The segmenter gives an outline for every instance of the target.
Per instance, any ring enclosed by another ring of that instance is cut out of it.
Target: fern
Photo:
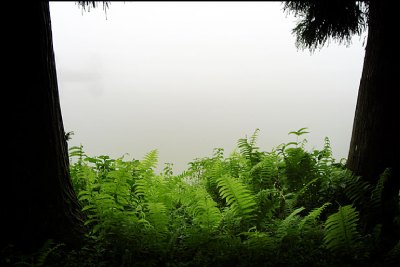
[[[285,236],[290,235],[296,235],[298,232],[298,224],[301,218],[297,215],[305,209],[304,207],[301,207],[295,210],[283,220],[279,223],[278,229],[277,232],[277,236],[278,240],[282,240]]]
[[[158,152],[157,150],[153,150],[151,151],[145,155],[144,159],[141,161],[140,162],[139,168],[143,171],[148,171],[153,169],[157,167],[158,159]]]
[[[66,245],[62,243],[56,244],[55,245],[53,240],[49,239],[44,244],[40,249],[38,253],[37,259],[35,264],[33,265],[36,266],[46,266],[45,264],[50,255],[55,253],[55,251],[64,246]]]
[[[237,144],[240,151],[241,155],[245,157],[246,159],[251,160],[252,156],[253,149],[251,145],[249,144],[247,139],[246,138],[242,138],[238,140]]]
[[[281,204],[280,192],[276,189],[265,189],[258,192],[255,197],[257,205],[258,215],[258,220],[260,223],[266,220],[270,221],[272,217],[274,212],[280,208],[282,203]]]
[[[245,245],[250,249],[255,251],[255,253],[259,253],[260,251],[267,250],[272,250],[272,251],[276,249],[276,245],[275,240],[271,235],[265,232],[253,231],[250,231],[246,232],[242,232],[241,235],[247,238],[246,239],[243,243]]]
[[[152,266],[167,265],[176,266],[247,266],[249,261],[256,266],[332,265],[343,266],[342,256],[354,256],[353,260],[363,260],[373,256],[384,256],[389,265],[398,259],[400,242],[389,252],[381,247],[381,225],[376,226],[372,233],[364,223],[359,227],[359,222],[376,222],[369,218],[378,218],[383,207],[382,196],[387,177],[390,173],[386,171],[375,186],[351,175],[345,167],[334,163],[329,141],[326,137],[323,150],[307,152],[298,141],[285,144],[271,152],[260,152],[256,146],[258,128],[251,137],[240,139],[236,150],[225,159],[223,149],[215,149],[212,156],[193,160],[188,170],[176,176],[172,172],[172,164],[167,164],[163,174],[156,175],[154,170],[157,165],[157,150],[150,151],[141,161],[136,160],[125,162],[122,158],[114,160],[106,156],[88,158],[81,147],[70,148],[70,156],[76,163],[71,162],[71,178],[87,219],[84,223],[90,227],[89,239],[96,243],[97,256],[109,251],[105,258],[115,257],[105,264],[83,262],[82,266]],[[52,252],[46,248],[40,252],[44,256],[35,262],[44,266],[59,255],[57,251]],[[342,206],[325,220],[321,218],[330,213],[335,200],[343,205],[353,202],[354,206]],[[306,128],[290,133],[298,137],[306,133]],[[364,213],[359,207],[370,210]],[[78,256],[85,256],[88,252],[84,252]],[[356,230],[363,229],[363,235]]]
[[[254,132],[250,138],[250,143],[249,143],[252,148],[253,146],[253,149],[257,149],[259,148],[255,147],[258,136],[258,134],[260,130],[257,128]]]
[[[371,185],[367,182],[362,180],[361,177],[352,177],[351,179],[347,181],[347,184],[344,190],[345,193],[348,198],[352,201],[355,206],[366,206],[369,199],[368,200],[371,190]]]
[[[212,166],[209,173],[209,181],[210,185],[216,185],[217,179],[221,177],[224,173],[225,171],[222,164],[221,160],[216,160]]]
[[[307,127],[303,127],[296,131],[292,131],[287,134],[291,135],[290,134],[296,135],[296,142],[291,142],[286,145],[286,146],[290,144],[295,144],[297,148],[303,148],[303,150],[306,143],[307,143],[307,139],[303,139],[300,143],[299,141],[299,137],[302,135],[309,133],[309,132],[305,130],[309,129]]]
[[[216,201],[219,205],[223,205],[224,202],[219,193],[217,180],[223,175],[226,173],[223,162],[219,159],[211,159],[211,164],[206,164],[208,165],[204,174],[204,180],[205,188],[209,194],[210,194],[214,201]]]
[[[255,146],[259,130],[260,129],[256,129],[252,136],[251,136],[249,141],[247,138],[242,138],[238,140],[237,144],[239,149],[242,156],[248,160],[248,165],[250,168],[259,162],[259,156],[258,147]]]
[[[209,196],[205,195],[205,196],[199,199],[196,204],[193,210],[193,219],[194,223],[199,225],[202,228],[208,230],[215,229],[219,224],[222,218],[221,213],[217,207],[217,203],[212,200]]]
[[[145,179],[141,178],[142,179],[138,179],[135,181],[134,190],[134,194],[136,198],[138,203],[141,203],[146,201],[146,191],[147,193],[146,186],[147,186],[146,181]]]
[[[330,250],[334,252],[345,253],[350,253],[354,252],[357,246],[357,242],[360,235],[357,230],[359,217],[358,212],[350,205],[345,205],[347,206],[339,207],[339,211],[329,216],[326,222],[325,229],[324,243],[326,247]]]
[[[83,150],[83,146],[81,145],[79,146],[73,146],[69,148],[69,157],[78,157],[78,164],[81,165],[84,157],[86,156]]]
[[[299,225],[299,228],[301,232],[305,227],[307,225],[308,225],[312,226],[319,218],[321,214],[331,203],[328,202],[328,203],[323,204],[322,206],[314,209],[306,216],[302,219]]]
[[[247,164],[244,158],[235,150],[231,153],[231,154],[227,160],[228,160],[228,166],[230,175],[237,178],[242,174],[246,168],[246,164]]]
[[[238,180],[226,175],[224,175],[217,179],[217,183],[219,188],[220,195],[225,199],[227,203],[235,214],[245,220],[250,220],[254,218],[255,213],[256,203],[254,197],[248,188]]]
[[[107,182],[103,183],[103,185],[108,184],[111,190],[109,194],[114,196],[116,203],[119,205],[125,206],[129,204],[130,200],[131,192],[131,186],[128,181],[132,178],[130,174],[131,171],[128,164],[126,164],[119,159],[115,161],[116,166],[116,170],[109,172],[107,176]]]
[[[334,160],[332,156],[332,151],[329,138],[325,136],[324,143],[324,147],[322,151],[315,150],[314,153],[315,158],[316,162],[316,169],[318,173],[322,176],[329,176],[332,170],[331,165],[334,164]]]
[[[157,231],[161,232],[165,232],[167,229],[168,219],[166,206],[162,203],[147,203],[147,206],[149,210],[148,213],[149,214],[146,218]]]
[[[371,204],[371,208],[375,209],[376,210],[380,208],[381,208],[382,202],[382,195],[384,187],[385,184],[388,178],[391,174],[391,173],[390,169],[386,169],[380,176],[380,177],[374,189],[372,190],[371,195],[371,201],[370,199]]]
[[[250,174],[252,177],[252,183],[257,191],[268,188],[272,188],[277,181],[279,176],[278,161],[278,157],[275,153],[271,153],[266,156],[250,170]]]
[[[293,134],[297,136],[301,136],[301,135],[309,133],[310,132],[305,131],[309,128],[305,127],[303,127],[296,131],[292,131],[288,133],[290,134]]]
[[[222,148],[214,148],[213,153],[213,159],[223,160],[222,159],[224,158],[224,149]]]
[[[303,148],[299,147],[294,148],[287,148],[285,151],[286,154],[284,158],[285,165],[286,183],[288,188],[291,192],[300,190],[306,184],[315,178],[315,163],[310,153],[306,152]]]

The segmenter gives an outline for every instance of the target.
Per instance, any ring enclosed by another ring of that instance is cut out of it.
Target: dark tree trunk
[[[53,48],[49,6],[49,2],[21,2],[15,9],[18,15],[14,22],[10,22],[13,28],[7,40],[14,40],[9,52],[8,50],[2,52],[14,54],[13,60],[17,67],[13,69],[17,76],[6,77],[6,84],[11,87],[7,100],[11,105],[7,115],[10,120],[7,130],[6,142],[11,145],[7,155],[11,162],[9,166],[9,173],[3,180],[1,196],[6,207],[1,211],[2,225],[1,245],[12,244],[28,249],[34,249],[41,245],[45,240],[51,238],[61,242],[76,244],[83,235],[84,230],[82,216],[78,202],[70,180],[67,144],[65,139],[58,91],[56,69]]]
[[[398,100],[399,84],[398,80],[400,76],[398,64],[395,60],[399,58],[399,52],[398,41],[393,37],[398,30],[397,9],[388,1],[370,1],[369,12],[369,22],[368,37],[362,75],[360,83],[352,135],[347,164],[348,168],[374,185],[386,168],[392,168],[392,174],[385,187],[385,191],[383,196],[384,218],[382,218],[383,223],[389,227],[394,227],[392,221],[397,212],[395,207],[398,202],[398,196],[400,183],[398,170],[399,164],[399,108]]]

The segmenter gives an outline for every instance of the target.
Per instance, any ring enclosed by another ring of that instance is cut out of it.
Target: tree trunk
[[[400,76],[398,64],[394,59],[399,58],[399,50],[394,35],[398,30],[397,10],[387,1],[370,1],[369,10],[369,22],[368,37],[362,75],[360,83],[347,166],[356,175],[361,176],[374,185],[386,168],[392,168],[392,174],[385,186],[385,191],[383,195],[384,219],[384,224],[394,227],[392,221],[397,212],[395,207],[398,202],[398,197],[400,184],[398,168],[399,164],[399,145],[398,141],[399,117],[398,93],[399,89],[398,80]]]
[[[83,219],[77,199],[70,180],[67,144],[65,139],[58,91],[55,59],[53,50],[49,2],[25,2],[19,4],[14,11],[19,14],[15,24],[11,23],[12,31],[7,38],[8,42],[13,41],[10,51],[2,51],[13,55],[13,61],[18,66],[12,69],[16,76],[5,77],[3,83],[13,87],[7,100],[11,105],[7,115],[11,121],[6,131],[8,135],[5,140],[10,146],[7,156],[10,160],[8,177],[4,177],[1,192],[1,196],[6,207],[2,212],[3,233],[1,235],[1,245],[13,244],[26,249],[34,249],[41,245],[45,240],[50,238],[62,242],[76,244],[84,234]]]

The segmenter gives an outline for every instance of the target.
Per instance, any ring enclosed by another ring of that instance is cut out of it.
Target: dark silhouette
[[[315,0],[302,2],[286,2],[284,9],[302,18],[293,31],[297,36],[297,45],[301,48],[308,48],[313,52],[315,48],[322,47],[330,38],[341,42],[350,43],[351,37],[355,34],[359,34],[368,28],[368,33],[364,63],[359,89],[347,166],[355,174],[370,182],[375,184],[386,168],[391,168],[391,174],[385,185],[383,201],[385,209],[381,215],[380,222],[385,226],[383,231],[389,239],[396,240],[400,234],[393,221],[398,211],[400,181],[398,176],[399,160],[398,154],[399,148],[397,131],[399,122],[396,92],[398,85],[399,69],[395,61],[398,57],[399,49],[393,35],[398,27],[397,10],[389,1],[367,1],[363,2],[349,1],[326,1]]]
[[[13,244],[18,247],[28,250],[33,250],[42,245],[45,240],[50,238],[73,245],[77,243],[84,233],[83,216],[70,180],[68,153],[60,106],[57,82],[56,68],[53,48],[50,15],[48,2],[26,2],[15,7],[18,11],[18,17],[8,40],[14,41],[10,49],[4,53],[13,55],[10,66],[15,77],[7,76],[4,84],[9,84],[7,102],[11,103],[10,110],[6,115],[11,122],[7,127],[5,142],[11,146],[7,150],[7,157],[10,163],[7,167],[8,174],[2,177],[1,195],[3,207],[1,213],[2,222],[1,245]]]

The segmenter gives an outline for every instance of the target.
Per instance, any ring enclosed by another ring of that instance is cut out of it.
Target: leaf
[[[224,175],[217,179],[219,190],[221,197],[225,199],[227,203],[231,208],[236,215],[243,218],[249,220],[254,219],[256,208],[256,203],[254,197],[251,192],[247,189],[245,185],[241,183],[238,179],[235,179],[227,175]]]
[[[85,211],[91,209],[96,209],[97,206],[95,205],[87,205],[83,207],[82,210],[83,211]]]
[[[299,219],[299,216],[297,215],[305,209],[304,207],[300,207],[295,210],[283,220],[280,223],[277,231],[277,235],[278,239],[282,240],[286,235],[291,234],[289,235],[297,234],[297,228],[298,230],[297,223]]]
[[[194,209],[193,210],[193,221],[197,224],[199,224],[201,228],[209,230],[216,228],[219,224],[222,218],[220,210],[216,207],[217,203],[210,198],[206,192],[205,191],[203,197],[199,198]]]
[[[93,163],[97,163],[102,161],[97,158],[87,157],[83,160],[86,161]]]
[[[152,225],[154,226],[154,228],[160,232],[164,232],[167,230],[168,218],[167,214],[167,209],[164,203],[147,203],[149,210],[149,215],[145,218],[148,218],[148,222]]]
[[[331,203],[327,202],[320,207],[313,209],[307,216],[303,218],[299,225],[299,229],[302,230],[303,230],[304,226],[307,225],[311,225],[319,218],[321,214],[326,208],[327,207],[331,205]]]
[[[358,212],[350,205],[345,205],[347,206],[339,207],[339,211],[329,216],[326,222],[325,229],[324,243],[326,247],[330,250],[334,252],[351,253],[355,250],[359,236],[360,236],[357,230],[359,217],[358,216]]]
[[[251,147],[255,147],[256,141],[258,137],[258,132],[259,134],[260,129],[257,128],[254,132],[250,139],[250,143],[249,143]]]
[[[371,207],[375,209],[379,209],[381,207],[382,203],[382,195],[385,183],[390,176],[391,175],[391,171],[388,167],[380,176],[380,177],[374,189],[372,190],[371,195]]]
[[[296,131],[292,131],[287,134],[293,134],[297,136],[301,136],[301,135],[309,133],[309,132],[304,130],[308,129],[307,127],[303,127]]]
[[[141,161],[140,162],[139,167],[140,169],[145,171],[156,168],[158,161],[158,151],[155,149],[146,154],[143,160]]]

